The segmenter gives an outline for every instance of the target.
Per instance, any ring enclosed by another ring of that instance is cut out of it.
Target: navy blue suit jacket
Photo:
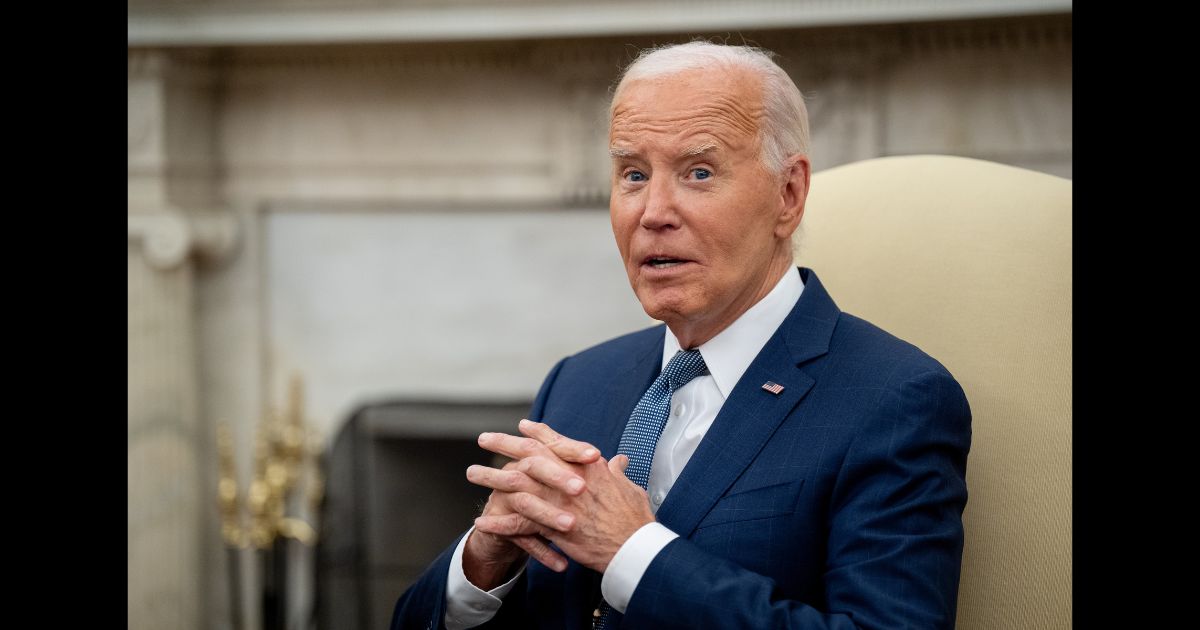
[[[798,303],[740,379],[657,513],[657,521],[680,535],[655,557],[636,588],[619,628],[950,628],[954,625],[963,541],[962,514],[967,498],[965,470],[971,432],[969,407],[961,387],[941,364],[911,345],[854,316],[841,312],[811,270],[800,268],[806,287]],[[633,407],[662,368],[663,325],[610,341],[560,361],[546,377],[529,416],[548,423],[562,434],[591,443],[611,459]],[[561,575],[532,560],[488,628],[589,628],[602,576],[573,562]],[[441,628],[451,546],[397,602],[391,628]],[[778,396],[760,388],[767,380],[785,386]]]

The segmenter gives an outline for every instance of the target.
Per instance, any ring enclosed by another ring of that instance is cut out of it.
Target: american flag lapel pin
[[[779,395],[784,389],[784,386],[778,384],[772,381],[768,381],[762,385],[762,389],[771,393],[775,395]]]

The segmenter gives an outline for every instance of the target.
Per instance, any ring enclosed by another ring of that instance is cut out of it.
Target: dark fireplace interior
[[[326,493],[321,515],[321,536],[317,551],[315,613],[321,630],[387,629],[395,602],[422,571],[472,523],[489,492],[465,481],[465,469],[472,464],[496,464],[492,455],[479,448],[475,440],[482,431],[516,432],[517,422],[527,414],[531,402],[473,402],[397,401],[364,406],[355,412],[336,437],[326,465]]]

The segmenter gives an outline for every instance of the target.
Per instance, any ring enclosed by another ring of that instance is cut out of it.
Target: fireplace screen
[[[465,470],[471,464],[493,464],[493,455],[477,447],[476,438],[483,431],[516,432],[517,422],[527,414],[531,402],[467,402],[399,401],[363,406],[341,428],[327,460],[327,486],[321,521],[321,535],[317,550],[315,616],[320,630],[387,628],[396,600],[435,557],[471,525],[489,492],[466,481]]]

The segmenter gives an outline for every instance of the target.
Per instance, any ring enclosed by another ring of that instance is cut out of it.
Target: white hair
[[[675,74],[683,71],[717,66],[746,68],[754,72],[762,79],[764,111],[760,125],[761,158],[765,167],[775,173],[782,173],[787,165],[787,159],[794,154],[808,154],[809,138],[808,117],[802,94],[787,73],[773,61],[774,53],[757,47],[723,45],[700,40],[682,44],[672,44],[643,50],[639,55],[624,71],[614,91],[609,110],[610,120],[615,105],[624,87],[628,82],[651,77]]]

